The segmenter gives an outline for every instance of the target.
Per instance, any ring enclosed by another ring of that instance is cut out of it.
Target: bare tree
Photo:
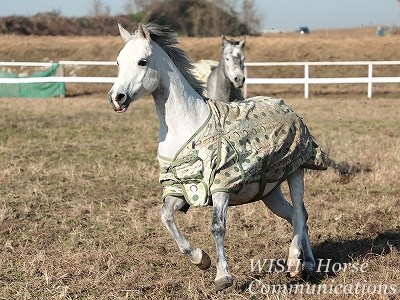
[[[89,4],[89,11],[91,16],[95,16],[110,15],[111,11],[110,6],[105,5],[102,0],[91,0]]]
[[[156,2],[160,2],[162,0],[126,0],[124,6],[124,13],[131,13],[131,14],[145,10],[150,6]]]
[[[223,17],[224,13],[224,12],[229,13],[233,16],[234,12],[235,1],[229,0],[208,0],[208,2],[212,3],[220,9],[213,9],[213,10],[209,12],[209,16],[210,22],[208,25],[211,29],[212,35],[218,36],[222,33],[226,32],[227,23],[227,19]]]
[[[254,0],[243,0],[241,10],[241,21],[246,24],[249,28],[251,28],[253,32],[255,32],[259,31],[261,23],[261,19],[259,15],[258,16],[256,6]]]
[[[255,2],[255,0],[240,0],[242,1],[234,0],[207,0],[210,2],[219,7],[222,10],[217,10],[210,12],[210,15],[216,32],[223,32],[226,28],[227,24],[225,19],[221,16],[222,11],[235,16],[239,16],[240,21],[245,24],[252,33],[256,33],[260,28],[261,23],[261,19],[258,14]]]

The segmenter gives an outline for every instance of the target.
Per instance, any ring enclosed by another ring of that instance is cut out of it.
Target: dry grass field
[[[360,165],[370,169],[344,179],[334,170],[306,174],[306,203],[309,213],[310,238],[316,258],[336,263],[336,269],[317,273],[308,280],[291,281],[283,272],[251,270],[251,261],[286,258],[291,236],[290,226],[272,214],[260,203],[231,208],[228,213],[228,227],[226,246],[231,270],[236,280],[233,287],[218,293],[214,292],[215,261],[209,271],[200,271],[181,255],[169,234],[162,226],[159,216],[161,189],[158,183],[158,170],[156,155],[158,126],[152,100],[146,99],[133,104],[128,113],[120,115],[111,110],[104,97],[82,97],[59,99],[0,99],[0,106],[0,281],[0,299],[312,299],[398,299],[400,286],[400,225],[399,220],[400,190],[399,186],[400,110],[398,100],[378,98],[373,100],[348,98],[339,100],[325,99],[308,100],[293,98],[285,100],[306,120],[315,136],[334,159]],[[210,233],[211,209],[190,209],[187,214],[178,214],[178,222],[190,240],[207,251],[215,259],[214,245]],[[291,284],[304,288],[304,294],[267,294],[268,287]],[[338,288],[325,295],[307,295],[305,290],[321,286]],[[347,263],[363,265],[362,269],[337,269]],[[348,296],[339,289],[346,284]]]
[[[293,33],[273,34],[257,37],[247,36],[245,52],[247,62],[325,61],[365,61],[400,60],[400,35],[389,35],[382,37],[375,36],[375,28],[367,28],[358,29],[319,31],[313,32],[309,35],[301,35]],[[93,37],[89,36],[66,37],[62,36],[26,36],[6,35],[1,37],[0,56],[2,61],[36,61],[87,60],[114,61],[123,44],[121,37],[115,36]],[[195,38],[179,37],[181,46],[192,60],[209,59],[218,60],[220,56],[220,49],[221,39],[217,37],[203,38]],[[310,90],[310,96],[331,96],[335,97],[349,94],[366,95],[366,84],[348,84],[346,85],[311,85]],[[310,77],[327,77],[331,76],[348,77],[367,77],[367,66],[331,66],[327,67],[310,67]],[[271,67],[265,68],[253,67],[249,69],[248,77],[304,77],[304,71],[302,67]],[[303,95],[303,86],[273,85],[264,86],[252,85],[248,88],[249,96],[268,93],[270,95],[299,97]],[[114,67],[71,66],[66,68],[65,73],[69,76],[114,76],[118,70]],[[67,95],[72,96],[80,96],[99,92],[104,93],[108,91],[108,85],[67,84]],[[382,97],[400,96],[400,84],[374,84],[374,95]],[[374,76],[397,76],[400,72],[400,65],[396,66],[380,66],[374,68]],[[17,68],[14,72],[32,72],[32,69]],[[115,29],[118,32],[117,25]]]
[[[337,161],[360,167],[361,171],[346,177],[330,167],[326,172],[307,172],[305,203],[309,213],[310,238],[315,257],[331,267],[322,269],[309,278],[289,279],[284,272],[268,272],[269,260],[286,259],[292,231],[290,226],[267,210],[261,202],[229,209],[226,246],[231,272],[235,278],[234,286],[218,293],[214,292],[215,248],[210,232],[211,208],[192,209],[177,215],[179,225],[190,241],[208,252],[213,262],[209,271],[200,271],[182,255],[160,220],[161,194],[156,157],[158,128],[153,101],[147,98],[132,104],[126,114],[115,114],[105,100],[109,85],[67,85],[68,97],[63,99],[20,99],[0,98],[0,299],[289,299],[400,299],[400,175],[400,108],[399,103],[400,89],[398,85],[376,86],[373,100],[366,99],[366,86],[311,87],[311,100],[303,100],[301,87],[274,86],[250,88],[250,95],[265,94],[281,97],[302,116],[321,145]],[[359,30],[330,32],[314,32],[308,36],[290,34],[248,37],[246,47],[246,61],[297,61],[400,60],[400,36],[375,37],[373,29],[364,28]],[[0,57],[4,61],[114,60],[122,44],[119,37],[61,37],[1,36]],[[219,55],[219,38],[180,38],[181,45],[192,59],[217,59]],[[82,67],[66,69],[67,74],[110,76],[116,75],[116,68],[100,69]],[[340,70],[314,70],[316,76],[338,72],[346,76],[365,76],[366,69],[346,69]],[[399,75],[398,68],[376,70],[377,74]],[[277,76],[274,70],[263,69],[253,75]],[[251,268],[259,260],[268,262],[262,270]],[[297,76],[299,70],[281,70],[285,76]]]

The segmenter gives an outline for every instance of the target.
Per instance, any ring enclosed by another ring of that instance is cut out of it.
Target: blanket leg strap
[[[265,188],[267,184],[267,181],[266,176],[261,176],[260,187],[258,192],[254,198],[253,197],[252,201],[256,201],[260,200],[267,195],[264,195]]]

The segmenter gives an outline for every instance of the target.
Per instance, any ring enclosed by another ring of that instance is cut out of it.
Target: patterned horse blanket
[[[205,99],[210,108],[210,116],[194,135],[178,152],[173,160],[158,155],[160,167],[160,181],[163,187],[163,199],[167,196],[175,196],[184,197],[188,204],[195,207],[205,206],[211,204],[211,195],[216,192],[237,192],[248,183],[261,182],[261,192],[267,182],[283,182],[290,173],[301,167],[325,171],[327,167],[324,154],[309,131],[302,118],[298,115],[281,100],[267,97],[255,97],[239,102],[225,103],[209,99]],[[260,197],[265,195],[256,195]]]

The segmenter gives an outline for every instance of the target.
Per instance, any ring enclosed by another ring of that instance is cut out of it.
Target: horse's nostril
[[[122,93],[118,93],[116,97],[116,100],[119,102],[125,101],[124,100],[126,97],[126,95]]]
[[[234,78],[235,82],[242,84],[244,83],[245,78],[240,76]]]

